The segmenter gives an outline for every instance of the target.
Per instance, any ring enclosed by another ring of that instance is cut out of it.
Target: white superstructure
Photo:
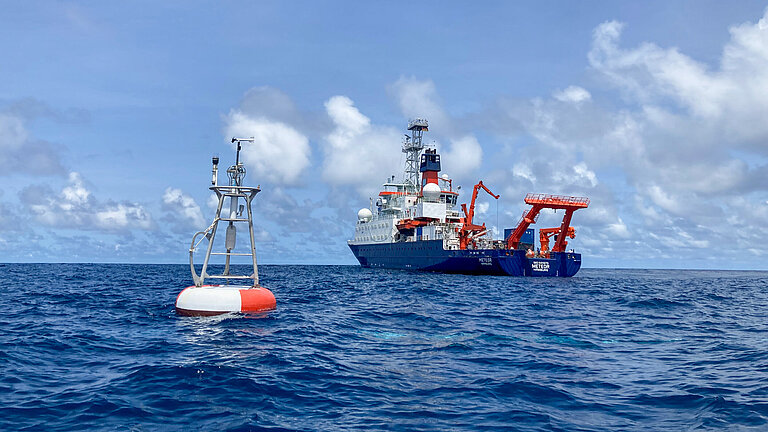
[[[383,185],[383,189],[371,207],[359,210],[354,238],[347,242],[352,245],[381,244],[403,242],[414,242],[430,240],[443,240],[443,248],[447,250],[460,248],[460,231],[465,222],[465,214],[461,214],[456,208],[459,193],[453,190],[452,181],[448,175],[437,176],[441,168],[440,156],[434,149],[426,148],[422,143],[422,133],[429,129],[426,119],[416,119],[409,122],[409,129],[413,133],[403,141],[403,152],[407,154],[403,181],[398,183],[393,175]],[[473,239],[472,247],[480,247],[479,242],[483,242],[483,247],[490,247],[491,240],[480,239],[484,233]]]

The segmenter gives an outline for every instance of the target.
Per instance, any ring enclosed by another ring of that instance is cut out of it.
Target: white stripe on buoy
[[[176,310],[180,315],[203,316],[217,315],[232,312],[255,312],[268,310],[276,308],[276,301],[274,296],[268,289],[261,287],[227,286],[217,286],[207,285],[199,287],[192,286],[184,289],[178,296],[176,302]]]

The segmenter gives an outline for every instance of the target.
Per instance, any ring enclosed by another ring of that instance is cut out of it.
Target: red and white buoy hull
[[[276,301],[272,292],[265,288],[261,287],[233,286],[220,286],[206,285],[199,287],[192,286],[186,288],[178,295],[175,306],[178,314],[188,316],[209,316],[235,312],[260,312],[275,309]]]

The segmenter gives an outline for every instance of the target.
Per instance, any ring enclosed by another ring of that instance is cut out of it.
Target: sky
[[[401,141],[409,118],[424,117],[431,123],[425,141],[442,153],[443,171],[467,192],[480,179],[501,199],[479,196],[475,222],[484,221],[497,233],[514,226],[527,208],[522,199],[529,192],[587,196],[592,204],[574,214],[575,237],[568,245],[583,254],[584,267],[676,268],[768,270],[768,4],[754,1],[604,1],[456,2],[255,1],[81,2],[0,0],[0,262],[81,262],[186,263],[192,234],[207,227],[214,214],[209,188],[211,155],[220,156],[222,169],[234,162],[233,136],[255,137],[243,150],[247,183],[263,189],[254,201],[258,259],[264,264],[356,264],[345,242],[353,235],[357,210],[368,205],[388,176],[403,172]],[[535,227],[557,226],[562,214],[545,213]]]

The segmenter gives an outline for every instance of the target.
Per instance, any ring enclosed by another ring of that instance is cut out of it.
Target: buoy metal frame
[[[255,187],[242,186],[242,181],[246,173],[245,168],[240,160],[241,142],[253,142],[253,138],[233,138],[232,143],[237,142],[237,153],[235,165],[230,166],[227,172],[229,179],[229,185],[218,185],[218,157],[213,157],[212,185],[209,189],[217,194],[218,204],[214,220],[208,228],[194,234],[189,251],[190,268],[195,285],[184,289],[178,296],[176,302],[176,311],[182,315],[210,316],[231,312],[254,312],[274,309],[276,305],[275,297],[270,291],[259,284],[258,268],[253,227],[252,201],[261,190],[259,186]],[[230,273],[230,260],[232,256],[251,256],[253,271],[251,275],[238,275]],[[237,223],[247,223],[250,240],[250,253],[233,252],[236,242],[236,227]],[[226,222],[225,252],[214,252],[213,247],[216,234],[220,222]],[[208,275],[207,270],[212,255],[225,256],[225,267],[222,274]],[[200,274],[196,272],[194,264],[194,253],[204,238],[208,240],[205,256]],[[224,279],[227,285],[204,285],[206,279]],[[228,285],[232,280],[252,280],[251,285]],[[229,212],[222,216],[226,199],[229,199]],[[243,209],[247,209],[247,218],[242,218]],[[240,204],[241,198],[246,205]]]
[[[212,223],[206,230],[197,232],[193,237],[189,252],[190,256],[190,267],[195,285],[197,287],[202,287],[206,278],[218,278],[230,280],[237,279],[253,279],[253,287],[259,286],[257,257],[255,251],[255,242],[253,229],[251,204],[253,199],[260,191],[260,187],[226,186],[213,186],[209,188],[218,195],[218,204],[215,217]],[[234,247],[234,240],[229,240],[237,235],[230,233],[237,232],[229,227],[234,227],[234,223],[247,222],[249,231],[251,253],[239,253],[231,252]],[[253,273],[249,276],[230,274],[230,260],[232,256],[252,256]],[[226,245],[227,252],[213,252],[213,246],[218,225],[220,221],[228,222]],[[221,212],[226,198],[230,198],[230,202],[235,202],[229,208],[236,207],[240,198],[245,199],[247,211],[247,219],[239,218],[237,212],[230,211],[229,217],[221,218]],[[204,238],[208,238],[209,242],[200,275],[196,273],[194,266],[194,255],[196,247]],[[223,273],[219,275],[207,275],[207,270],[211,255],[225,255],[225,268]],[[198,241],[198,236],[204,236]]]

